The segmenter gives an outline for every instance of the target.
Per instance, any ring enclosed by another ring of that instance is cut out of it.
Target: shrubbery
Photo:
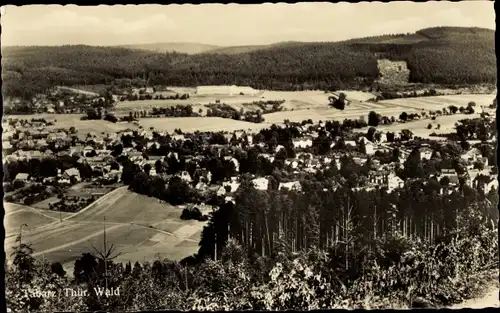
[[[276,261],[270,262],[269,258],[248,259],[245,252],[234,240],[230,240],[217,261],[206,260],[196,265],[184,265],[168,261],[156,261],[152,263],[119,265],[109,261],[107,286],[120,287],[121,297],[96,297],[94,293],[81,297],[69,297],[61,301],[60,297],[38,298],[27,292],[28,288],[37,288],[59,292],[64,288],[77,288],[90,289],[103,283],[105,277],[101,261],[88,256],[77,261],[85,260],[85,266],[79,265],[78,282],[62,275],[56,266],[32,259],[32,249],[23,244],[13,252],[13,264],[6,267],[6,293],[7,307],[17,312],[42,310],[49,311],[72,310],[125,310],[132,307],[142,310],[153,310],[165,307],[175,310],[298,310],[334,308],[349,309],[407,308],[421,306],[423,302],[435,307],[456,303],[475,295],[483,287],[485,274],[496,267],[498,260],[498,237],[496,228],[476,225],[435,244],[430,244],[401,237],[381,238],[376,247],[359,258],[358,263],[363,270],[356,275],[341,272],[333,249],[329,252],[315,249],[293,254],[284,250],[275,256]]]
[[[208,216],[204,215],[202,215],[201,211],[196,207],[189,207],[184,209],[183,209],[182,213],[180,217],[183,220],[190,220],[192,219],[200,221],[206,221],[208,220]]]
[[[264,118],[262,116],[262,112],[258,110],[259,111],[253,112],[255,111],[250,111],[242,112],[244,110],[238,111],[229,105],[222,103],[212,103],[205,106],[209,108],[207,111],[207,117],[215,117],[228,118],[236,120],[242,120],[254,123],[260,123],[264,122]]]
[[[83,208],[89,205],[95,201],[95,195],[90,197],[84,197],[86,198],[78,197],[61,197],[59,201],[54,203],[49,204],[49,209],[52,210],[66,212],[77,212]]]

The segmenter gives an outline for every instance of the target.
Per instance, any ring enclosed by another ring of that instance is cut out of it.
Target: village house
[[[229,186],[229,192],[232,193],[236,192],[238,189],[240,185],[241,184],[237,182],[233,180],[228,182],[223,182],[223,187]]]
[[[110,179],[117,179],[117,181],[120,181],[122,173],[122,171],[120,170],[112,170],[108,172],[104,175],[105,178]]]
[[[300,139],[293,139],[292,141],[294,148],[304,148],[311,147],[312,145],[312,139],[308,138],[302,138]]]
[[[28,150],[33,149],[35,149],[36,145],[34,141],[30,139],[26,140],[25,140],[18,142],[17,147],[20,149]]]
[[[439,183],[440,181],[441,183],[442,179],[446,177],[448,181],[448,186],[443,187],[440,192],[442,195],[446,189],[450,194],[453,190],[456,190],[460,185],[460,179],[458,175],[455,170],[451,169],[441,169],[441,174],[436,177]]]
[[[484,166],[484,167],[488,167],[489,166],[489,162],[487,157],[482,157],[479,159],[480,161]]]
[[[213,186],[209,188],[211,190],[209,191],[216,192],[214,193],[218,196],[224,196],[226,194],[226,190],[224,186]]]
[[[64,171],[64,172],[62,176],[63,179],[66,179],[71,181],[71,179],[76,179],[74,180],[79,181],[81,180],[79,170],[75,168],[71,168]]]
[[[24,182],[28,180],[29,178],[29,174],[27,173],[19,173],[15,176],[15,180],[24,181]]]
[[[302,187],[299,181],[291,181],[293,182],[280,183],[278,189],[280,190],[285,189],[298,191],[302,191]]]
[[[359,140],[360,144],[363,144],[365,149],[365,153],[368,155],[371,155],[375,153],[375,148],[373,143],[365,137],[361,137]]]
[[[23,159],[29,160],[30,159],[40,159],[44,156],[42,152],[38,150],[29,150],[25,151],[20,150],[16,151],[20,158]]]
[[[50,103],[45,106],[47,112],[50,113],[55,113],[55,105],[52,103]]]
[[[473,180],[472,185],[472,187],[476,189],[481,191],[482,190],[484,194],[488,194],[494,187],[497,191],[498,189],[498,180],[495,176],[479,175]]]
[[[366,157],[353,157],[353,161],[357,164],[360,165],[364,165],[366,163],[367,159]]]
[[[91,146],[87,146],[83,148],[83,155],[86,156],[87,156],[87,154],[93,151],[95,151],[95,149]]]
[[[40,150],[48,146],[48,145],[45,139],[39,139],[41,140],[37,140],[36,144],[35,142],[35,147],[36,149],[40,149]]]
[[[234,204],[236,203],[233,197],[231,196],[226,196],[225,198],[225,202],[232,202]]]
[[[149,142],[146,144],[146,148],[149,150],[150,149],[158,149],[162,146],[157,142],[156,141],[154,142]]]
[[[185,137],[183,134],[174,134],[172,135],[171,136],[172,140],[179,141],[179,140],[182,141],[186,138]]]
[[[400,188],[404,186],[404,181],[400,178],[393,172],[384,170],[380,170],[378,171],[370,171],[368,178],[369,183],[372,185],[383,186],[387,188],[389,192],[395,189]]]
[[[263,177],[259,177],[252,180],[252,184],[253,183],[255,188],[259,190],[267,190],[268,188],[269,181],[267,178]]]
[[[2,141],[2,144],[3,154],[9,154],[11,153],[13,148],[12,144],[8,141]]]
[[[355,141],[351,140],[348,140],[344,142],[346,146],[356,147],[357,145]]]
[[[46,184],[50,184],[55,182],[56,181],[56,177],[47,177],[43,178],[43,183]]]
[[[482,154],[480,150],[477,148],[473,148],[461,155],[461,158],[465,161],[471,163],[475,162],[479,159],[482,158]]]
[[[208,191],[209,190],[209,186],[204,182],[201,182],[201,181],[196,184],[195,189],[202,193],[204,193]]]
[[[203,182],[210,183],[212,178],[212,175],[210,171],[204,168],[199,168],[195,170],[194,176],[199,178],[199,181]]]
[[[223,158],[227,161],[228,161],[232,162],[237,173],[238,171],[239,173],[239,163],[237,159],[231,156],[227,156]]]
[[[271,163],[274,162],[275,157],[271,155],[266,153],[261,153],[263,154],[259,154],[259,157],[262,157],[270,161]]]
[[[293,169],[296,169],[297,168],[299,163],[295,160],[288,159],[286,160],[285,161],[285,165],[289,166]]]
[[[182,171],[179,176],[181,179],[189,183],[192,182],[192,179],[190,175],[187,171]]]
[[[127,156],[128,156],[128,154],[132,152],[134,149],[130,147],[125,147],[124,149],[123,147],[122,154],[122,155]]]
[[[432,157],[434,151],[430,148],[426,147],[424,147],[419,150],[420,155],[420,159],[423,160],[430,160]]]
[[[175,159],[179,160],[178,153],[176,152],[170,152],[167,154],[167,158],[169,158],[173,156],[175,157]]]

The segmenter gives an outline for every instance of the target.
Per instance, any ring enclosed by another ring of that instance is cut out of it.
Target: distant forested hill
[[[161,53],[168,52],[177,52],[181,53],[194,54],[201,53],[221,48],[219,46],[211,45],[196,43],[172,43],[159,43],[143,44],[125,45],[121,47],[127,48]]]
[[[493,30],[477,28],[459,28],[443,27],[425,29],[412,34],[383,36],[357,39],[340,42],[280,44],[253,48],[241,53],[229,48],[190,55],[176,52],[163,53],[116,47],[69,46],[55,47],[8,47],[2,49],[3,85],[4,95],[25,97],[54,85],[108,84],[120,78],[145,78],[150,85],[162,84],[180,86],[190,86],[214,84],[228,84],[249,85],[255,88],[284,90],[346,88],[371,84],[378,76],[377,59],[384,58],[407,61],[411,74],[411,82],[446,84],[461,84],[494,83],[496,79],[496,61]]]

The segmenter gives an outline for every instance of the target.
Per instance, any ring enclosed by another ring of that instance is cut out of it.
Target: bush
[[[113,114],[108,113],[104,118],[104,120],[109,121],[113,123],[116,123],[118,121],[118,117],[117,119]]]
[[[368,125],[371,126],[375,127],[379,125],[381,117],[380,116],[380,115],[373,111],[371,111],[368,116]]]
[[[202,214],[200,210],[196,207],[188,207],[183,210],[180,218],[183,220],[190,220],[192,219],[200,221],[202,218]]]

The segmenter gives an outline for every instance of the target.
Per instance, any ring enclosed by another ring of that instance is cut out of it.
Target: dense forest
[[[163,85],[186,86],[229,84],[247,85],[260,89],[289,90],[354,88],[368,86],[378,77],[377,59],[384,58],[407,61],[411,72],[410,81],[418,83],[459,84],[494,83],[496,79],[496,59],[494,49],[494,31],[480,28],[451,28],[447,27],[421,30],[415,34],[377,37],[339,42],[309,43],[298,43],[291,45],[275,45],[264,49],[235,54],[205,53],[191,55],[174,52],[160,53],[113,47],[72,46],[50,47],[7,47],[2,49],[3,85],[4,95],[29,98],[36,92],[41,92],[54,85],[74,85],[111,84],[115,79],[130,78],[146,78],[148,85]]]

